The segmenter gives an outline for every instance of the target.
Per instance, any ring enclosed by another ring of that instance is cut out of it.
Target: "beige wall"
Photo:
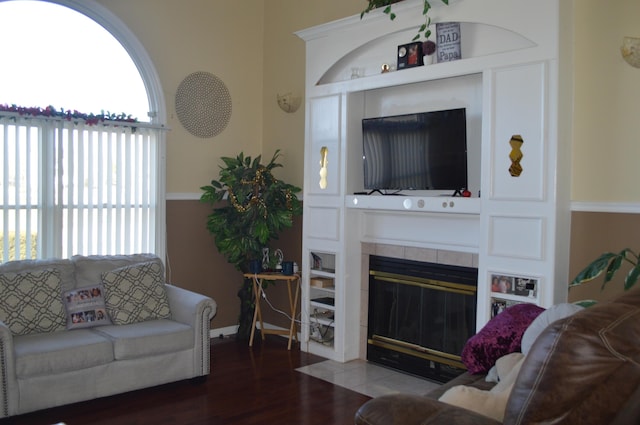
[[[318,2],[295,0],[269,0],[265,9],[265,24],[264,44],[265,48],[264,67],[264,128],[263,134],[264,140],[263,151],[266,155],[281,147],[283,151],[283,169],[278,171],[278,177],[301,187],[303,183],[304,122],[304,105],[295,113],[286,113],[279,109],[276,103],[276,95],[294,91],[304,96],[305,82],[305,43],[293,32],[312,26],[360,13],[363,1],[359,0],[330,0]]]
[[[640,69],[629,66],[620,55],[620,47],[624,36],[640,36],[638,21],[640,14],[640,2],[636,0],[620,0],[603,3],[597,0],[576,0],[575,5],[575,83],[572,199],[582,201],[640,202],[640,189],[637,183],[640,179],[640,168],[637,164],[637,159],[640,155],[640,134],[637,130],[638,115],[640,110]]]
[[[220,156],[234,156],[241,151],[252,156],[261,153],[262,133],[263,44],[264,0],[224,1],[197,0],[98,0],[106,7],[113,12],[133,31],[149,54],[157,70],[163,89],[166,103],[169,131],[167,139],[167,193],[196,193],[217,174]],[[192,135],[183,128],[175,114],[175,93],[181,81],[190,74],[199,71],[211,72],[226,84],[232,99],[232,116],[227,128],[215,138],[203,139]]]
[[[220,156],[234,156],[241,151],[253,156],[261,152],[269,159],[276,149],[281,149],[284,168],[277,171],[279,177],[290,183],[303,186],[304,104],[296,113],[288,114],[278,109],[276,94],[294,91],[304,95],[305,45],[293,32],[311,26],[359,13],[365,3],[361,0],[327,0],[320,2],[305,0],[252,0],[234,1],[210,0],[97,0],[119,17],[135,34],[147,50],[158,72],[167,104],[169,127],[167,157],[167,190],[170,194],[187,193],[196,198],[201,187],[217,176]],[[620,0],[604,4],[601,0],[574,0],[575,45],[567,54],[574,54],[574,122],[572,147],[573,151],[572,201],[640,203],[638,184],[640,169],[635,163],[640,151],[640,133],[636,130],[640,103],[640,69],[630,67],[621,58],[619,48],[623,35],[640,36],[636,21],[640,13],[640,1]],[[205,222],[209,207],[194,201],[168,201],[168,249],[173,281],[210,295],[220,303],[220,312],[212,325],[217,328],[234,325],[238,309],[236,294],[241,278],[216,251],[210,236],[206,233]],[[223,133],[213,139],[199,139],[185,131],[175,116],[173,103],[176,90],[183,78],[194,71],[208,71],[223,79],[230,91],[233,103],[232,119]],[[626,215],[595,213],[573,213],[571,274],[599,252],[625,246],[634,247],[639,235],[624,230],[629,227],[640,228],[639,214]],[[277,247],[286,247],[285,256],[299,258],[301,232],[299,225],[277,242]],[[602,230],[617,226],[615,235]],[[585,294],[572,291],[571,297],[580,298]]]

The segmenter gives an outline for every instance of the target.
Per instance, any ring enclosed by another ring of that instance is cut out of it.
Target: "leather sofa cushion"
[[[41,375],[55,374],[88,368],[111,362],[114,358],[111,342],[107,339],[86,329],[70,331],[63,330],[58,332],[18,336],[14,337],[14,348],[16,356],[16,373],[18,378],[23,378]]]
[[[152,355],[156,355],[179,351],[193,348],[194,338],[194,332],[192,326],[166,319],[160,319],[125,325],[114,325],[92,328],[93,331],[112,340],[115,359],[120,360],[129,359]]]

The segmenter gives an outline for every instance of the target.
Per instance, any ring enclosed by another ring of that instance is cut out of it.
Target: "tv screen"
[[[366,118],[362,120],[364,172],[364,189],[369,190],[456,190],[467,188],[466,112],[464,108],[373,118]]]

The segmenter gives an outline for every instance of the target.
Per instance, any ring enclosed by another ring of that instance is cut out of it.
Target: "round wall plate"
[[[176,113],[180,122],[186,130],[193,135],[202,138],[209,138],[220,134],[226,127],[230,119],[232,110],[232,103],[230,94],[225,84],[213,74],[205,72],[194,72],[185,78],[178,87],[175,98]]]

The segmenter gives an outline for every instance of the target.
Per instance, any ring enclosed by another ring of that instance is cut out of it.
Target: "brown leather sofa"
[[[549,325],[536,340],[523,363],[508,400],[503,424],[536,424],[623,425],[640,424],[640,290],[632,290],[612,301],[595,305]],[[362,405],[355,415],[355,423],[359,425],[432,425],[499,424],[500,422],[468,410],[443,403],[436,399],[452,386],[462,384],[488,389],[491,385],[484,381],[484,376],[466,373],[425,396],[397,394],[375,398]]]

